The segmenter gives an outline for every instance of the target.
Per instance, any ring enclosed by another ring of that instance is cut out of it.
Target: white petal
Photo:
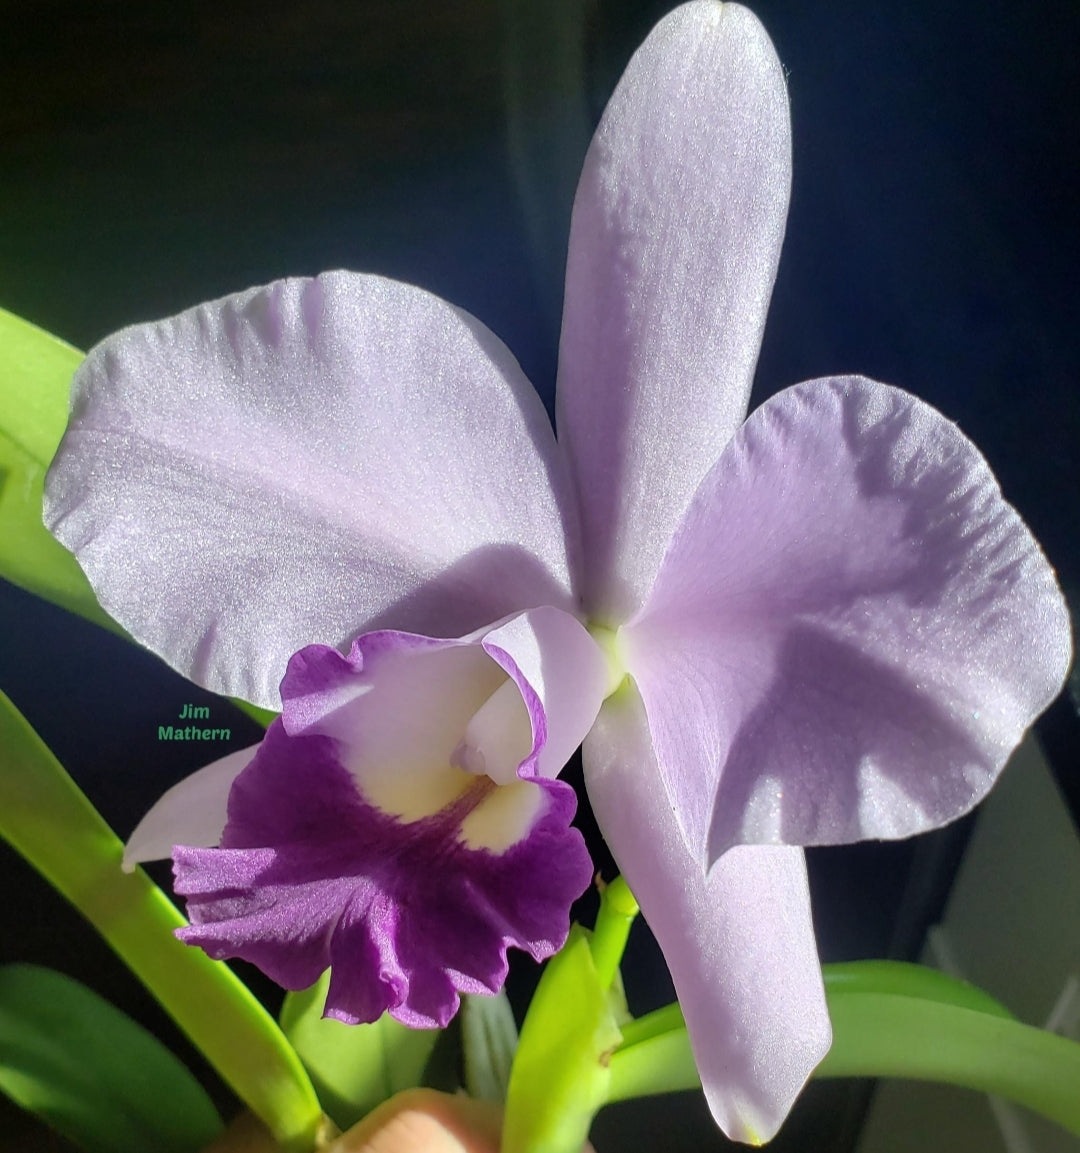
[[[130,873],[138,863],[171,857],[174,845],[201,847],[217,847],[226,822],[228,797],[234,780],[252,760],[259,748],[258,744],[228,754],[185,778],[166,792],[140,821],[124,846],[123,868]]]

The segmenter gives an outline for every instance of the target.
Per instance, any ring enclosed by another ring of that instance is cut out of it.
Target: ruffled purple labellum
[[[220,848],[177,847],[173,853],[177,892],[186,897],[191,925],[177,935],[216,958],[243,957],[288,989],[305,988],[331,967],[325,1015],[350,1023],[375,1021],[385,1010],[410,1027],[442,1027],[456,1013],[460,993],[494,993],[504,982],[510,944],[541,960],[560,948],[568,933],[570,904],[588,885],[593,868],[580,834],[569,826],[577,803],[572,788],[545,775],[549,743],[556,755],[596,718],[600,686],[574,704],[528,679],[523,668],[558,636],[589,655],[594,643],[571,616],[550,608],[523,615],[477,638],[452,641],[381,631],[358,638],[347,658],[329,647],[312,646],[294,655],[282,685],[284,708],[252,761],[233,782]],[[549,720],[542,693],[554,706]]]

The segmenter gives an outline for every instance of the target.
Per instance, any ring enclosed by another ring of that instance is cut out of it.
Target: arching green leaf
[[[222,1124],[210,1099],[185,1066],[146,1030],[85,986],[55,971],[31,965],[14,964],[0,968],[0,1091],[91,1153],[195,1153],[218,1135]]]
[[[68,417],[70,381],[84,355],[56,337],[7,312],[0,310],[0,575],[31,592],[114,631],[123,632],[101,608],[74,557],[49,534],[42,523],[42,493],[45,474],[63,434]]]

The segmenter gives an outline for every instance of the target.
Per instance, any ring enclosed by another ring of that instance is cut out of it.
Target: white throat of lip
[[[464,735],[451,756],[451,765],[478,776],[485,775],[499,785],[509,784],[517,780],[517,768],[528,755],[531,747],[531,726],[521,693],[514,681],[508,676],[470,719]]]

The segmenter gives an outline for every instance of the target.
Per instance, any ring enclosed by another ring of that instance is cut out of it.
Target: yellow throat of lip
[[[629,675],[625,665],[619,629],[598,625],[590,625],[587,630],[606,658],[608,676],[605,692],[605,699],[616,693]]]

